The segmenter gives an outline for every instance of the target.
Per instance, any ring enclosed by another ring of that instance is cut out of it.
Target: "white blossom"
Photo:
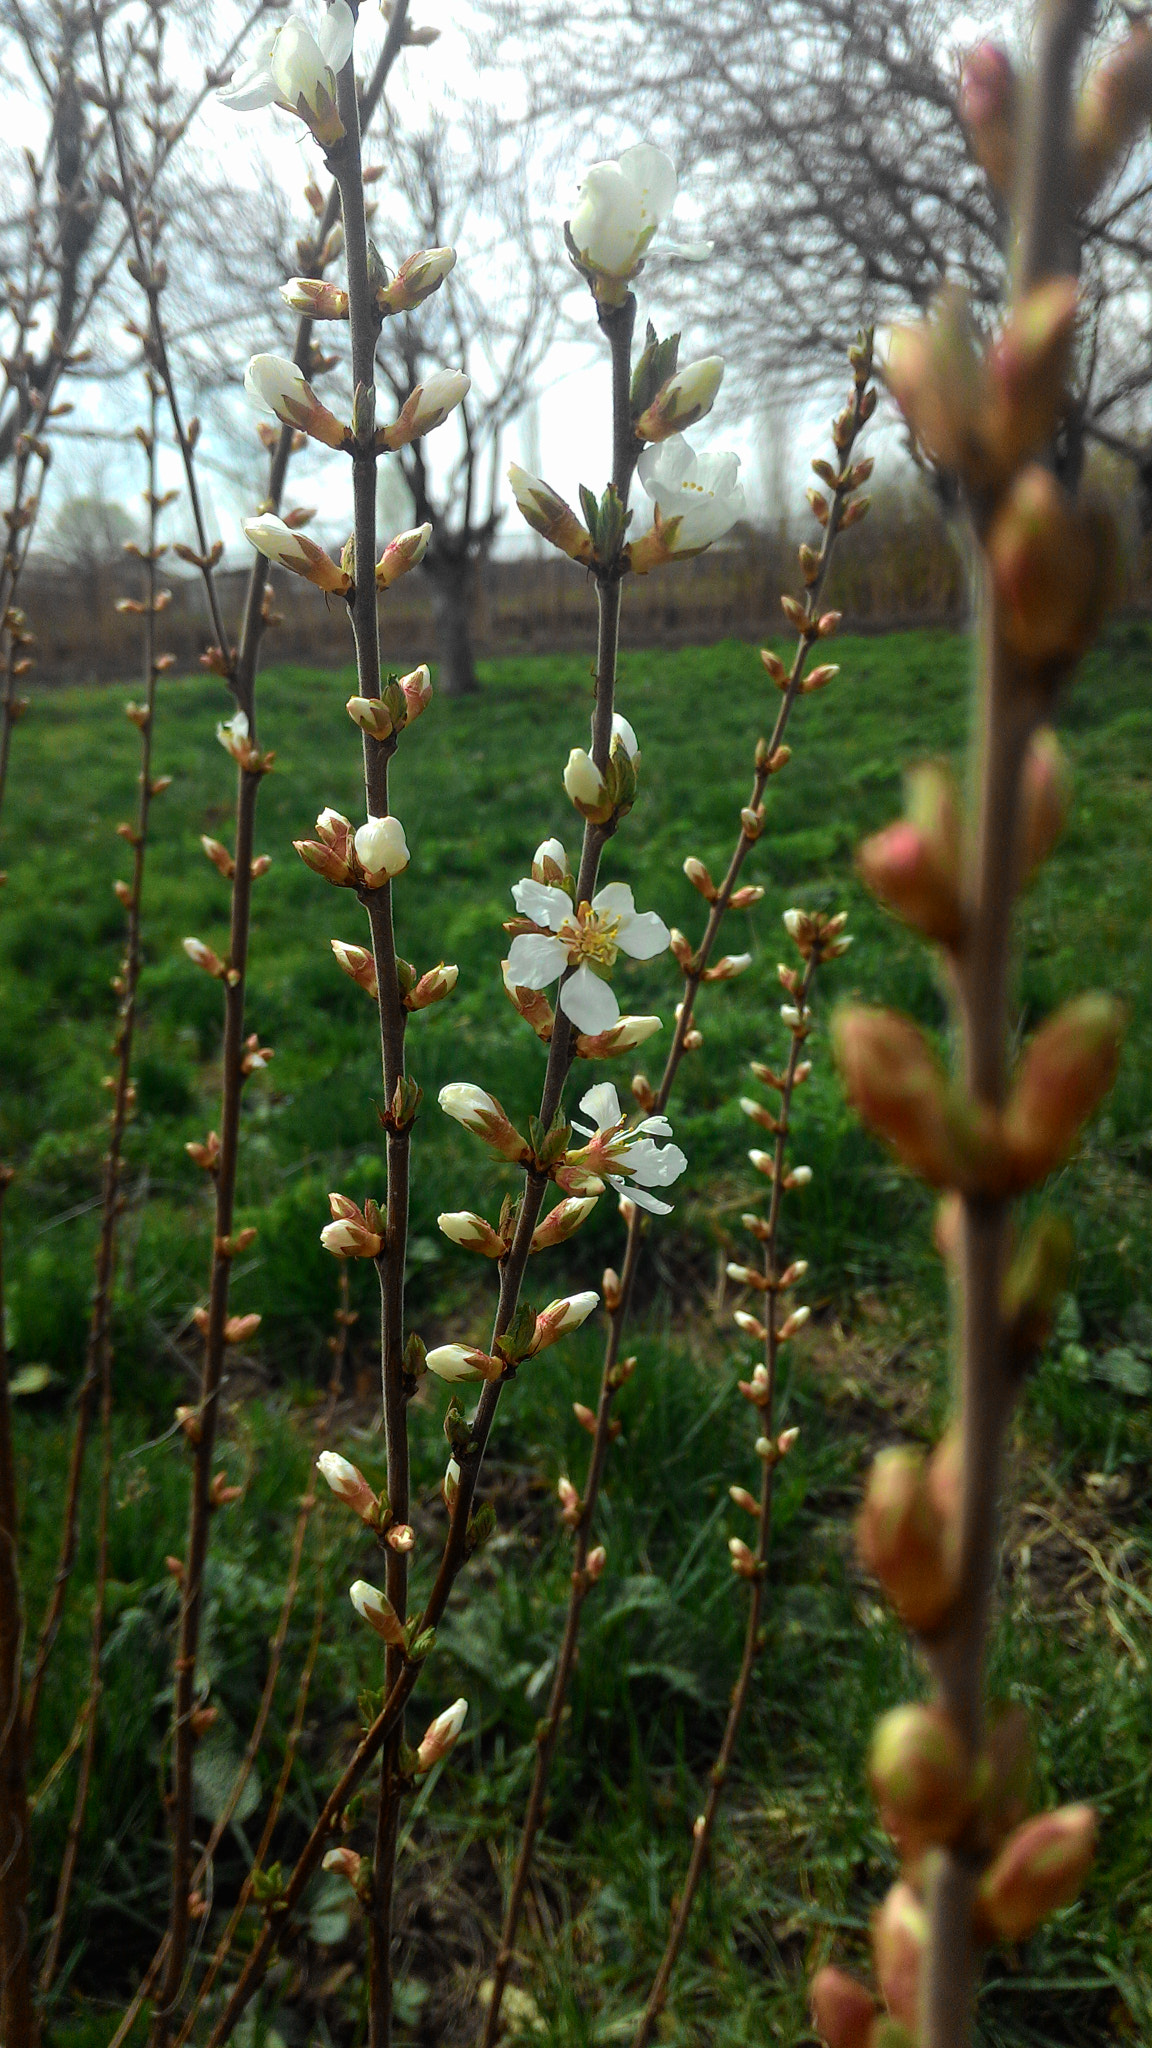
[[[591,1119],[591,1127],[573,1121],[573,1128],[592,1139],[588,1151],[595,1171],[602,1172],[617,1193],[625,1194],[638,1206],[657,1214],[669,1214],[672,1206],[648,1191],[669,1186],[683,1174],[687,1164],[686,1154],[675,1144],[657,1145],[656,1138],[670,1139],[673,1127],[664,1115],[652,1116],[627,1129],[617,1093],[612,1083],[598,1083],[581,1098],[579,1109]]]
[[[325,11],[315,35],[301,15],[291,15],[278,29],[266,31],[258,40],[251,57],[233,73],[229,83],[217,95],[222,104],[235,112],[246,112],[274,104],[299,116],[326,146],[340,139],[344,132],[336,108],[336,76],[351,56],[354,34],[354,16],[344,0],[336,0]]]
[[[570,965],[575,969],[559,990],[559,1006],[580,1032],[595,1035],[611,1028],[621,1015],[618,1002],[607,977],[620,951],[634,959],[649,960],[667,948],[671,933],[656,912],[636,913],[631,888],[616,882],[599,891],[590,905],[574,906],[566,890],[526,878],[514,885],[512,892],[517,911],[543,930],[514,937],[508,956],[508,979],[513,985],[542,990],[558,979]]]
[[[640,481],[664,525],[676,517],[681,523],[668,545],[672,556],[698,552],[716,541],[744,516],[746,505],[744,490],[737,480],[739,457],[733,453],[696,453],[682,435],[675,435],[641,453],[637,467]]]
[[[639,269],[657,232],[671,214],[678,188],[676,169],[667,154],[649,144],[639,144],[623,152],[619,159],[595,163],[584,175],[576,205],[566,226],[581,267],[600,283],[599,296],[619,304],[623,297],[623,288]],[[712,244],[667,245],[667,252],[700,258],[708,253]]]
[[[402,825],[395,816],[382,818],[371,818],[355,832],[354,843],[357,857],[369,881],[379,877],[387,881],[407,868],[410,858]]]

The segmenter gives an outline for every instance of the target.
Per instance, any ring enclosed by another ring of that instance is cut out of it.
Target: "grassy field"
[[[895,813],[904,763],[963,749],[967,648],[954,635],[843,640],[839,683],[800,708],[752,872],[765,901],[733,919],[727,946],[755,955],[746,977],[704,995],[705,1049],[684,1065],[675,1128],[691,1159],[674,1214],[653,1236],[602,1522],[610,1563],[593,1602],[524,1954],[542,2042],[624,2041],[661,1944],[735,1664],[742,1614],[724,1543],[738,1525],[726,1488],[755,1471],[724,1268],[757,1185],[746,1160],[745,1062],[782,1053],[775,968],[788,904],[848,909],[856,945],[818,989],[818,1009],[849,993],[896,1002],[933,1028],[946,1014],[928,953],[870,905],[851,870],[855,842]],[[1148,883],[1152,809],[1151,633],[1125,624],[1084,668],[1063,719],[1077,784],[1070,830],[1021,913],[1020,1028],[1095,981],[1128,998],[1131,1029],[1116,1092],[1051,1197],[1075,1219],[1080,1261],[1055,1341],[1030,1382],[1015,1435],[994,1683],[1034,1713],[1039,1798],[1093,1797],[1104,1817],[1101,1863],[1087,1896],[1022,1951],[992,1958],[980,2027],[989,2048],[1152,2038],[1152,1696],[1152,974]],[[790,1360],[784,1415],[802,1434],[783,1472],[766,1650],[720,1846],[668,2013],[668,2038],[687,2045],[805,2040],[805,1981],[820,1960],[860,1952],[892,1859],[862,1785],[862,1756],[875,1713],[921,1684],[903,1640],[851,1558],[850,1520],[869,1455],[885,1441],[928,1438],[946,1410],[945,1302],[925,1202],[847,1115],[819,1032],[812,1082],[799,1099],[796,1148],[815,1176],[788,1216],[817,1313]],[[183,1149],[215,1120],[220,994],[179,950],[187,933],[224,947],[227,888],[198,851],[198,834],[230,838],[231,766],[211,735],[226,703],[215,683],[164,682],[155,758],[176,781],[158,806],[148,879],[139,1084],[116,1311],[118,1403],[105,1729],[52,2040],[69,2048],[106,2041],[116,1999],[151,1952],[164,1899],[161,1792],[174,1588],[162,1560],[180,1547],[186,1470],[170,1417],[189,1391],[211,1228],[202,1179]],[[257,843],[274,861],[256,893],[249,1019],[276,1061],[249,1085],[238,1219],[261,1230],[235,1274],[234,1305],[265,1320],[232,1385],[223,1461],[246,1492],[217,1524],[205,1664],[222,1714],[200,1763],[206,1817],[251,1724],[324,1381],[338,1274],[318,1243],[329,1188],[381,1194],[373,1010],[331,960],[328,937],[361,939],[359,908],[308,873],[289,848],[325,803],[353,812],[360,795],[343,678],[279,668],[262,681],[262,739],[279,757],[262,793]],[[7,1206],[9,1337],[15,1367],[48,1366],[48,1388],[20,1404],[20,1472],[33,1618],[50,1573],[90,1276],[120,915],[110,884],[125,867],[113,826],[131,807],[136,741],[114,690],[45,698],[19,732],[0,844],[9,879],[0,902],[0,1153],[21,1169]],[[478,699],[435,705],[400,748],[394,788],[414,859],[396,892],[400,948],[418,966],[459,962],[455,997],[413,1021],[409,1061],[426,1094],[418,1130],[410,1316],[427,1341],[484,1333],[493,1275],[437,1236],[439,1209],[494,1206],[510,1181],[434,1104],[443,1081],[479,1081],[520,1121],[537,1102],[544,1056],[499,987],[508,891],[548,832],[577,841],[559,770],[588,731],[588,664],[562,659],[490,664]],[[425,1684],[430,1706],[469,1694],[468,1736],[415,1814],[403,1860],[404,2036],[432,2048],[471,2039],[568,1582],[553,1493],[559,1472],[582,1473],[586,1441],[570,1412],[599,1376],[596,1321],[519,1379],[501,1408],[487,1484],[500,1524],[445,1627]],[[754,650],[728,645],[626,656],[619,696],[644,749],[640,801],[609,851],[605,872],[692,935],[702,906],[679,870],[686,853],[722,864],[770,705]],[[353,1732],[356,1689],[380,1682],[374,1649],[353,1626],[344,1588],[373,1569],[372,1549],[329,1507],[316,1516],[260,1786],[217,1859],[213,1913],[235,1896],[277,1768],[319,1598],[326,1602],[298,1772],[272,1853],[289,1861]],[[322,1881],[303,1937],[272,1984],[266,2016],[284,2046],[356,2040],[360,1950],[344,1887]],[[359,1322],[334,1443],[382,1478],[373,1407],[372,1276],[352,1271]],[[66,1743],[81,1699],[88,1615],[74,1599],[41,1726],[36,1785]],[[438,1549],[445,1394],[433,1386],[412,1413],[421,1563]],[[550,1262],[545,1290],[593,1284],[621,1244],[618,1218],[608,1203]],[[44,1783],[34,1817],[43,1905],[72,1804],[69,1769]],[[672,1014],[676,985],[670,959],[617,971],[623,1007]]]

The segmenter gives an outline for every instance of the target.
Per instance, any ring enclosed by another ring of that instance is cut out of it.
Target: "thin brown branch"
[[[0,1165],[0,2036],[6,2042],[36,2044],[39,2029],[31,1989],[28,1912],[29,1854],[24,1731],[21,1695],[21,1666],[23,1643],[23,1613],[18,1550],[18,1523],[7,1350],[3,1317],[3,1200],[13,1173]]]

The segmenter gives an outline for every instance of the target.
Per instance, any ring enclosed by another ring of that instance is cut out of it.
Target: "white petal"
[[[562,986],[559,996],[560,1007],[580,1032],[593,1036],[610,1028],[617,1020],[620,1014],[618,1001],[609,984],[603,981],[586,965],[582,965]]]
[[[620,1194],[633,1202],[636,1206],[654,1214],[665,1215],[672,1213],[673,1205],[663,1201],[637,1186],[617,1176],[609,1176],[610,1185]]]
[[[553,932],[558,931],[565,918],[572,914],[572,904],[565,891],[557,887],[527,879],[514,884],[511,891],[517,912]]]
[[[216,96],[220,103],[231,111],[242,112],[258,109],[273,104],[277,96],[277,87],[265,60],[248,63],[235,73],[227,86],[219,89]]]
[[[593,1119],[597,1131],[613,1128],[620,1121],[622,1113],[616,1088],[612,1083],[603,1082],[593,1086],[580,1100],[579,1108]]]
[[[623,152],[619,160],[620,171],[638,196],[646,225],[660,226],[672,210],[678,189],[678,178],[672,159],[652,144],[639,144]]]
[[[521,934],[514,938],[508,955],[507,980],[511,985],[539,990],[547,987],[565,970],[568,957],[566,951],[557,939],[540,934]]]
[[[648,252],[654,257],[678,257],[682,259],[697,262],[705,260],[712,254],[715,244],[711,240],[683,243],[662,239]]]
[[[354,16],[344,0],[336,0],[329,8],[320,27],[317,40],[327,63],[334,72],[339,72],[345,65],[352,51],[355,25]]]
[[[592,902],[592,908],[594,912],[608,916],[631,918],[635,916],[633,890],[625,883],[611,883],[597,893]]]
[[[621,950],[634,959],[647,960],[655,957],[668,948],[671,935],[663,920],[655,913],[649,912],[636,915],[622,923],[617,940]]]
[[[697,457],[684,435],[673,435],[662,442],[645,449],[638,460],[637,471],[643,487],[650,498],[670,497],[695,475]]]

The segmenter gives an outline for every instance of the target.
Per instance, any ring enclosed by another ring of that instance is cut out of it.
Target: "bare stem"
[[[491,2048],[498,2036],[501,2006],[512,1965],[534,1847],[543,1820],[548,1782],[558,1744],[569,1680],[576,1657],[584,1603],[591,1586],[584,1569],[610,1441],[614,1398],[621,1381],[617,1372],[642,1246],[644,1214],[634,1206],[628,1223],[617,1308],[612,1312],[603,1363],[592,1448],[575,1539],[571,1592],[547,1711],[537,1735],[537,1754],[492,1982],[481,2048]],[[843,481],[833,491],[816,574],[807,588],[806,617],[770,740],[760,744],[746,814],[756,817],[771,773],[769,764],[782,744],[813,649],[819,645],[819,606],[850,491]],[[678,1021],[652,1109],[657,1114],[667,1107],[685,1051],[697,996],[746,857],[760,832],[744,824],[708,917],[706,929],[685,977]],[[858,377],[853,386],[849,432],[839,453],[840,475],[846,479],[855,442],[868,415],[866,378]],[[615,445],[621,445],[621,403],[617,390]],[[628,419],[628,433],[634,446],[635,438]]]

